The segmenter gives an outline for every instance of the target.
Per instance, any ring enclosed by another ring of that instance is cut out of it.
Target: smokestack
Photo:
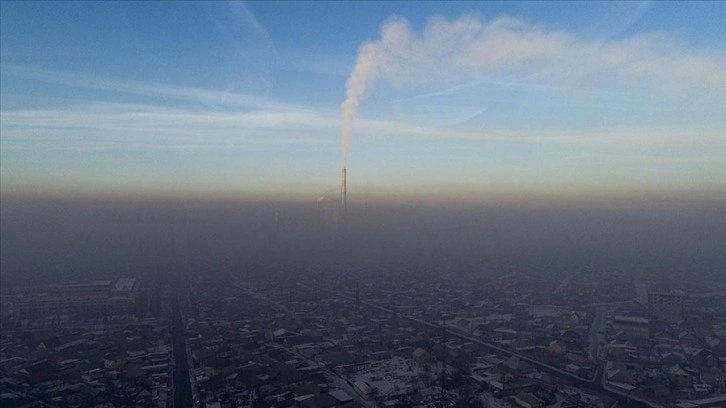
[[[347,202],[346,204],[347,196],[347,171],[345,167],[344,166],[342,170],[341,189],[341,203],[342,207],[343,215],[345,215],[347,208]]]

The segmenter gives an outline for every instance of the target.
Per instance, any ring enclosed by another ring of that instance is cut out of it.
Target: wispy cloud
[[[3,74],[59,85],[119,93],[160,97],[158,104],[105,102],[100,100],[56,100],[34,109],[8,109],[9,104],[4,103],[0,111],[3,149],[35,148],[88,150],[99,149],[119,149],[238,148],[264,145],[276,147],[335,144],[340,131],[340,120],[338,111],[299,106],[268,98],[231,92],[185,87],[3,64],[0,68]],[[640,125],[600,127],[594,126],[586,130],[569,128],[524,130],[489,127],[466,127],[467,120],[486,111],[486,106],[469,106],[469,109],[461,110],[449,120],[437,124],[430,121],[394,120],[384,116],[380,118],[362,117],[356,128],[356,134],[364,138],[397,138],[459,141],[469,143],[509,143],[531,145],[558,145],[626,151],[630,149],[693,149],[724,153],[726,147],[722,129],[712,125],[687,123],[680,127],[662,128]],[[168,100],[194,102],[181,105]],[[13,98],[8,94],[3,92],[3,98]]]
[[[37,148],[85,150],[101,149],[184,148],[226,148],[267,145],[285,148],[310,144],[336,145],[339,128],[339,116],[334,110],[262,109],[239,111],[198,110],[138,104],[100,103],[93,102],[67,106],[32,109],[4,110],[0,112],[3,149],[30,147]],[[708,127],[658,128],[643,126],[625,126],[593,127],[586,130],[563,129],[519,130],[500,128],[470,128],[454,129],[449,126],[437,126],[385,119],[361,118],[355,131],[363,139],[395,138],[413,141],[417,139],[457,141],[467,143],[501,143],[537,146],[546,145],[626,151],[642,149],[671,149],[726,152],[726,140],[721,129]]]
[[[594,127],[584,130],[551,129],[533,130],[518,130],[502,128],[484,128],[457,130],[418,125],[412,123],[361,119],[358,131],[364,137],[385,137],[398,136],[436,140],[448,139],[473,142],[493,142],[530,145],[534,146],[553,145],[603,149],[614,152],[635,151],[650,149],[654,152],[660,149],[677,149],[706,151],[726,157],[726,141],[720,128],[657,128],[637,125],[623,126]]]
[[[603,7],[600,20],[593,24],[588,31],[594,36],[600,38],[613,38],[625,33],[638,23],[651,8],[654,1],[648,0],[646,1],[609,2],[605,3],[600,3]]]
[[[227,4],[232,12],[238,19],[244,30],[252,34],[256,40],[262,42],[264,47],[268,48],[274,55],[279,58],[279,53],[268,31],[265,27],[249,8],[245,2],[241,1],[227,1]]]
[[[127,79],[102,76],[7,64],[0,64],[0,72],[5,75],[72,87],[114,92],[119,93],[169,98],[179,101],[184,101],[223,107],[246,108],[291,108],[291,105],[261,97],[226,91],[211,90],[198,88],[152,83]]]
[[[90,150],[161,148],[175,149],[182,148],[239,148],[264,145],[281,147],[308,144],[333,143],[332,139],[319,136],[319,129],[335,126],[334,120],[316,113],[291,110],[258,110],[243,112],[198,111],[131,104],[104,103],[70,106],[72,107],[5,111],[1,112],[3,149],[28,147],[50,149]]]

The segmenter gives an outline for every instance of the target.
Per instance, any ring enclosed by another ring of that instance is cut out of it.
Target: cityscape
[[[260,265],[236,271],[223,264],[210,268],[184,268],[172,276],[162,273],[148,277],[74,283],[35,288],[32,294],[3,290],[2,341],[0,359],[3,406],[141,406],[250,407],[427,406],[522,407],[723,407],[726,355],[726,283],[721,279],[689,283],[680,289],[657,288],[623,274],[600,275],[592,270],[564,274],[556,279],[538,279],[520,269],[496,269],[443,280],[437,271],[382,265],[365,273],[321,266],[304,270],[282,263],[271,268]]]

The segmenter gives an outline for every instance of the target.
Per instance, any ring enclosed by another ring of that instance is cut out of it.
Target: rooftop
[[[627,323],[636,324],[648,324],[649,322],[647,318],[631,316],[616,316],[614,317],[613,318],[613,322]]]
[[[686,293],[682,290],[678,289],[673,289],[655,288],[648,291],[649,294],[663,295],[667,295],[684,296],[685,294]]]
[[[113,287],[113,291],[122,292],[131,292],[135,284],[136,280],[135,278],[122,278],[117,280]]]

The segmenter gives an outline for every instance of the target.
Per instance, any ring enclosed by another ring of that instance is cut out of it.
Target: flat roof
[[[668,295],[677,295],[681,296],[685,295],[685,291],[679,289],[675,289],[655,288],[648,291],[649,294]]]
[[[102,287],[109,286],[112,281],[110,280],[96,280],[94,281],[85,282],[79,283],[76,282],[72,283],[66,283],[52,286],[58,288],[73,288],[96,287]]]
[[[648,324],[649,320],[645,318],[641,317],[627,316],[614,316],[613,318],[613,322],[619,322],[637,324]]]

